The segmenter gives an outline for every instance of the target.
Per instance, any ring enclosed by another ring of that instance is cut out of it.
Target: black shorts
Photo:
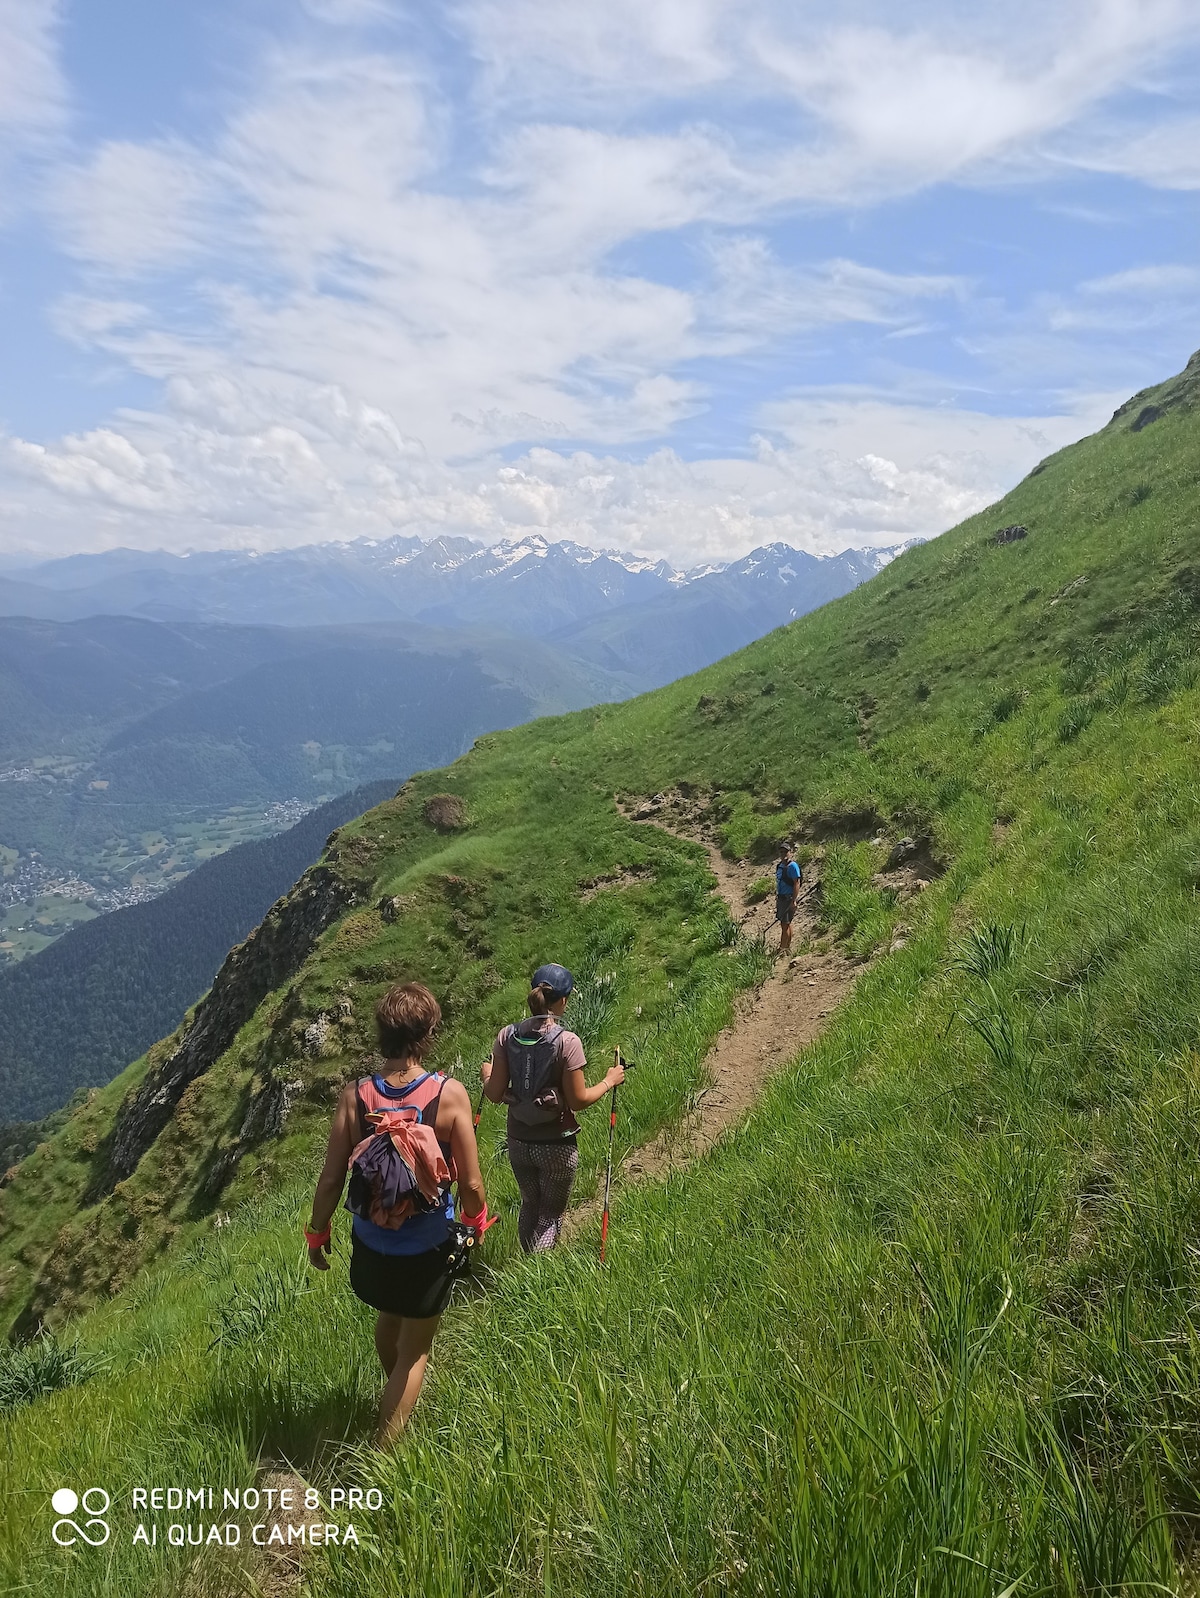
[[[794,897],[777,897],[776,904],[776,917],[779,923],[785,926],[790,924],[794,918],[796,907]]]
[[[371,1248],[353,1235],[349,1285],[360,1300],[378,1311],[401,1317],[429,1318],[443,1314],[450,1296],[454,1277],[451,1269],[452,1239],[433,1249],[414,1255],[383,1254]]]

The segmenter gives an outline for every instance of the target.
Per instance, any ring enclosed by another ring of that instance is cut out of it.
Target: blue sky
[[[776,538],[820,552],[934,534],[994,498],[1046,453],[1096,427],[1127,394],[1178,369],[1199,343],[1200,11],[1191,0],[821,0],[293,0],[0,0],[0,558],[110,547],[263,547],[400,532],[518,538],[529,530],[691,562],[729,558]]]

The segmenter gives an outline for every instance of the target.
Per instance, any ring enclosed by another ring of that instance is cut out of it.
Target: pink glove
[[[486,1204],[477,1216],[469,1216],[460,1213],[460,1222],[474,1231],[477,1240],[481,1239],[487,1229],[498,1221],[499,1217],[494,1215],[490,1216]]]

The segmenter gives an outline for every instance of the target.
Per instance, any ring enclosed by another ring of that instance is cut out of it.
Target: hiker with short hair
[[[585,1057],[581,1039],[560,1024],[574,983],[571,973],[559,964],[546,964],[534,972],[528,1003],[530,1014],[519,1023],[502,1028],[493,1045],[492,1058],[480,1068],[487,1099],[508,1104],[507,1151],[521,1195],[518,1232],[521,1248],[528,1253],[548,1250],[557,1243],[578,1164],[576,1113],[597,1102],[626,1075],[618,1061],[597,1085],[588,1088],[584,1079]]]
[[[432,1342],[451,1292],[460,1242],[455,1234],[452,1183],[457,1183],[462,1222],[479,1238],[489,1224],[468,1093],[461,1083],[425,1069],[422,1061],[432,1046],[442,1012],[434,995],[420,983],[391,986],[374,1008],[382,1069],[346,1086],[339,1099],[306,1233],[310,1265],[327,1271],[331,1221],[351,1166],[348,1206],[354,1213],[350,1284],[357,1297],[376,1310],[375,1345],[387,1379],[380,1402],[376,1442],[387,1447],[408,1421],[419,1395]]]
[[[802,876],[801,866],[794,860],[791,846],[786,841],[780,844],[779,860],[776,866],[776,918],[781,928],[780,955],[789,952],[792,940],[793,923]]]

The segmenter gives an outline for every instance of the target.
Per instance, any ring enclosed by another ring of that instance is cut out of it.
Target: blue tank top
[[[378,1253],[398,1256],[422,1254],[440,1246],[450,1237],[450,1225],[454,1219],[454,1196],[448,1190],[444,1207],[411,1217],[398,1228],[382,1227],[364,1217],[354,1215],[352,1232],[364,1245]],[[402,1099],[414,1084],[399,1088],[390,1085],[380,1076],[375,1076],[372,1083],[378,1092],[387,1098]],[[451,1158],[450,1146],[438,1140],[448,1164]]]

